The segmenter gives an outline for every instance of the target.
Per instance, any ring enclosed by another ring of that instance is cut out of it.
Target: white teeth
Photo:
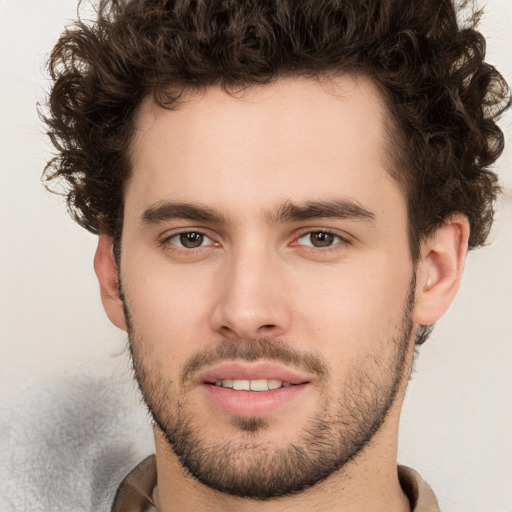
[[[249,391],[250,389],[250,382],[247,380],[233,380],[233,382],[232,386],[234,390],[240,390]]]
[[[240,379],[226,379],[222,380],[217,380],[214,385],[236,390],[251,391],[266,391],[291,386],[291,384],[287,382],[283,382],[279,380],[267,379],[246,380]]]
[[[269,389],[268,386],[268,381],[264,379],[260,379],[256,380],[251,380],[250,383],[250,387],[251,391],[266,391]]]
[[[280,388],[283,383],[281,382],[283,381],[273,380],[268,380],[268,388],[269,390],[276,389]]]

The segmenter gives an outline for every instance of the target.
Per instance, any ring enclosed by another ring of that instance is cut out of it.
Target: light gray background
[[[51,152],[35,110],[36,101],[44,101],[44,91],[47,86],[43,62],[62,29],[75,15],[75,0],[0,0],[0,400],[60,381],[71,375],[99,376],[114,384],[127,382],[130,378],[125,336],[109,324],[102,309],[92,263],[96,239],[70,221],[61,200],[46,193],[39,180],[42,169]],[[509,113],[502,121],[509,146],[497,167],[506,191],[501,200],[490,246],[470,254],[461,290],[450,312],[438,325],[432,337],[421,350],[403,411],[399,461],[417,469],[434,488],[445,512],[512,512],[512,270],[512,117]],[[512,0],[489,0],[481,29],[488,39],[488,59],[512,81],[511,31],[512,27]],[[134,459],[150,449],[149,432],[146,428],[135,451]],[[123,400],[130,402],[136,394],[128,384]],[[37,405],[31,404],[30,413],[37,416]],[[18,404],[22,411],[27,401]]]

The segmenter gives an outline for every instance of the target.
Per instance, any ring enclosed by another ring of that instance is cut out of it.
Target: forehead
[[[160,108],[149,98],[142,104],[138,117],[131,155],[133,171],[126,188],[125,207],[139,212],[154,202],[170,200],[202,203],[238,216],[242,212],[247,215],[289,201],[328,199],[332,196],[349,196],[359,202],[379,203],[379,197],[398,185],[390,178],[386,126],[386,113],[383,99],[377,87],[363,76],[345,75],[331,79],[283,78],[270,85],[250,86],[239,92],[228,94],[219,86],[211,86],[200,92],[184,95],[184,101],[171,111]]]

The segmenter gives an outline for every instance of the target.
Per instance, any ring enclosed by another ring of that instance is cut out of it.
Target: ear
[[[99,282],[102,302],[108,317],[114,325],[123,330],[127,330],[123,306],[122,302],[119,295],[118,284],[118,271],[114,256],[113,249],[112,239],[109,235],[99,234],[98,244],[94,260],[94,268]]]
[[[417,281],[414,320],[417,325],[430,325],[435,323],[446,313],[455,297],[459,287],[468,247],[469,223],[465,216],[459,214],[452,217],[437,229],[433,235],[421,243],[419,264],[416,277]]]

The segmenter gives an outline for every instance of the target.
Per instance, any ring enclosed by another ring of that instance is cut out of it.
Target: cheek
[[[332,269],[328,273],[323,272],[304,274],[300,280],[302,285],[297,287],[295,296],[296,318],[296,334],[302,338],[315,339],[315,347],[337,358],[347,359],[360,357],[366,353],[377,352],[389,350],[389,339],[397,335],[404,317],[404,307],[408,298],[413,271],[412,264],[407,258],[399,259],[382,255],[365,263]]]
[[[132,323],[137,332],[138,338],[151,347],[151,351],[163,361],[171,363],[199,348],[204,348],[205,340],[212,339],[208,333],[211,305],[207,299],[212,296],[211,290],[215,286],[211,273],[203,270],[182,268],[171,271],[168,266],[155,264],[145,265],[144,269],[138,268],[135,273],[128,262],[123,267],[123,274],[129,276],[123,284]]]

